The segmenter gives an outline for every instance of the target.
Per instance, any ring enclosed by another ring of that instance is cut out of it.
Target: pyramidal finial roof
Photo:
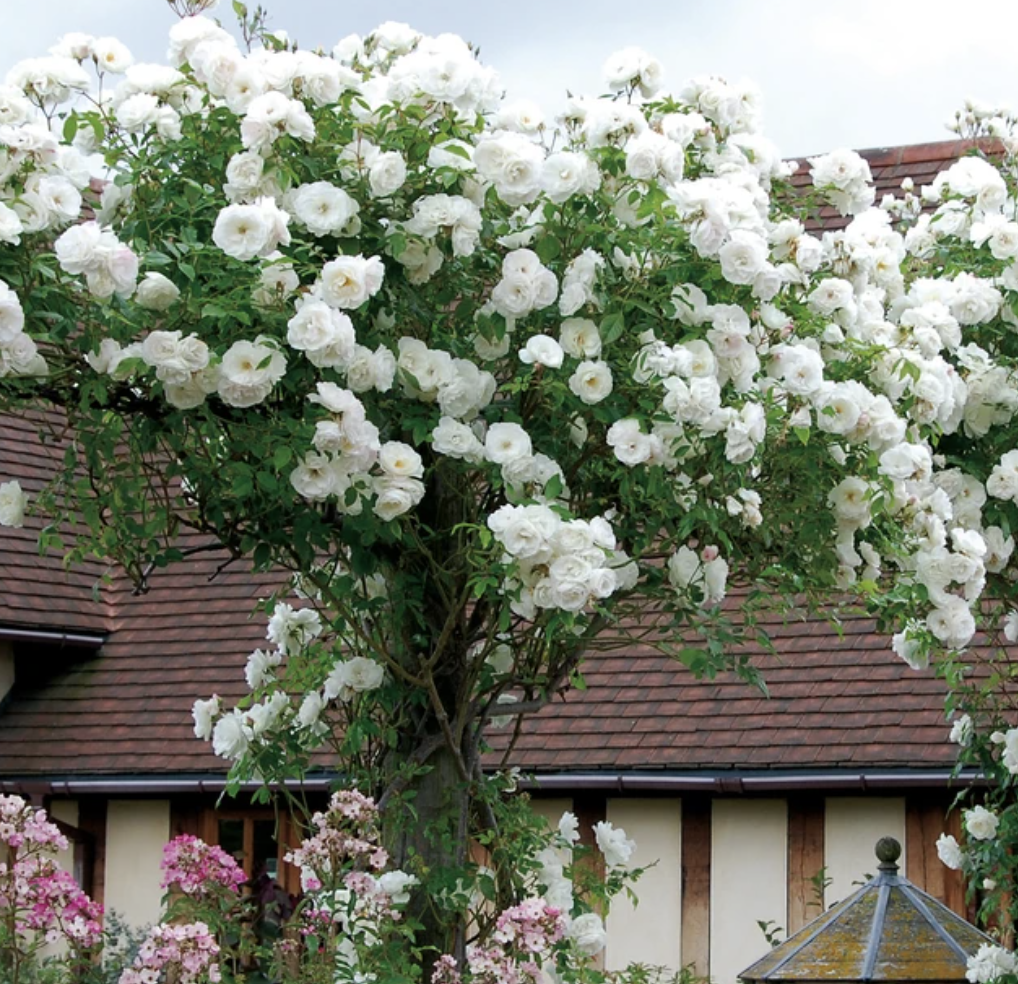
[[[932,897],[914,886],[897,872],[901,846],[892,838],[883,838],[877,843],[878,875],[852,895],[831,908],[739,975],[744,982],[903,982],[916,981],[941,982],[965,981],[967,959],[991,939]]]

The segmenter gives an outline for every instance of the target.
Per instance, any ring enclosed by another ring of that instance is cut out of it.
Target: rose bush
[[[730,667],[755,680],[759,670],[737,656],[740,638],[762,638],[761,609],[862,603],[895,633],[894,650],[916,667],[940,652],[952,668],[980,625],[995,631],[1002,612],[979,601],[1009,594],[1017,493],[1015,120],[975,109],[962,122],[968,135],[998,137],[993,156],[965,157],[924,189],[875,204],[867,163],[848,150],[812,160],[813,196],[791,195],[788,165],[760,131],[760,100],[752,87],[701,77],[665,93],[660,63],[628,48],[604,66],[609,98],[574,97],[553,122],[532,106],[504,105],[497,77],[461,39],[390,23],[322,52],[283,41],[238,3],[246,49],[194,3],[171,32],[167,65],[136,64],[121,43],[76,34],[9,71],[0,102],[0,408],[56,407],[75,434],[65,473],[29,507],[86,524],[71,557],[98,550],[136,577],[181,557],[180,534],[196,533],[257,567],[291,572],[294,593],[267,601],[269,651],[253,653],[246,671],[252,694],[233,709],[212,698],[195,706],[196,733],[232,762],[232,779],[278,780],[304,769],[324,744],[343,773],[379,799],[388,852],[414,882],[410,907],[427,966],[448,978],[468,967],[469,902],[483,876],[466,849],[471,836],[488,846],[498,912],[523,904],[524,880],[505,844],[506,784],[481,771],[486,725],[536,710],[580,676],[584,653],[640,637],[704,674]],[[825,199],[850,218],[844,230],[815,237],[803,225],[810,206]],[[26,503],[19,485],[0,485],[0,522],[20,524]],[[563,938],[547,908],[518,916],[542,927],[542,961]],[[494,946],[515,918],[485,923],[480,947]]]

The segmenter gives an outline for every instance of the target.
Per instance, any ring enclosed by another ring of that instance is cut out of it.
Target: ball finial
[[[894,837],[883,837],[877,843],[875,849],[876,856],[882,865],[895,865],[901,855],[901,845]]]

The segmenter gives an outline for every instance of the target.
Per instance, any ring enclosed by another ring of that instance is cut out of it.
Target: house
[[[777,656],[747,652],[765,671],[770,698],[732,678],[697,681],[683,668],[641,645],[592,656],[584,672],[590,689],[571,692],[528,721],[509,755],[504,733],[493,733],[492,769],[504,759],[527,775],[536,809],[552,818],[571,808],[586,828],[604,818],[623,828],[639,843],[635,864],[657,862],[643,879],[640,909],[621,904],[609,919],[608,967],[638,960],[678,967],[690,964],[724,984],[767,949],[758,920],[793,932],[873,869],[873,843],[890,834],[905,845],[904,871],[913,883],[965,913],[963,886],[936,858],[935,839],[958,821],[946,813],[959,787],[943,711],[945,688],[931,671],[915,672],[899,661],[871,621],[857,616],[834,626],[819,618],[772,623]],[[296,888],[295,873],[280,860],[288,831],[273,841],[274,817],[242,800],[217,808],[224,781],[223,763],[192,735],[192,701],[217,693],[228,703],[245,693],[242,668],[247,654],[264,640],[264,623],[251,611],[279,582],[185,539],[186,557],[174,567],[150,571],[147,592],[138,594],[124,576],[94,561],[65,570],[57,554],[37,555],[38,522],[30,519],[23,530],[0,529],[0,792],[16,792],[48,807],[75,840],[74,870],[93,895],[137,924],[158,917],[161,846],[172,836],[189,831],[243,853],[248,870],[262,860],[288,888]],[[44,441],[36,433],[47,417],[7,421],[0,433],[0,477],[16,477],[33,493],[58,466],[63,452],[58,421]],[[960,142],[866,152],[880,191],[894,189],[907,174],[923,184],[965,149]],[[324,774],[307,783],[312,797],[329,786]]]

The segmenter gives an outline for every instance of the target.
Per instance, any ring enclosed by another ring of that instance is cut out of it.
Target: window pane
[[[244,821],[240,819],[220,819],[218,822],[219,846],[236,860],[241,867],[245,867],[244,862]]]
[[[271,819],[253,821],[254,825],[254,855],[252,869],[252,877],[254,881],[264,874],[270,881],[276,881],[278,876],[278,849],[275,837],[275,821]]]

